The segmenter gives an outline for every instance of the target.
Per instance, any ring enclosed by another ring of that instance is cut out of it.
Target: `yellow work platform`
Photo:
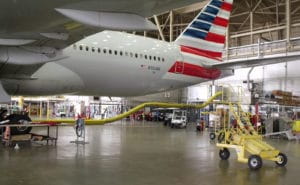
[[[230,153],[228,148],[234,149],[237,153],[239,163],[240,162],[247,163],[250,169],[256,170],[261,168],[263,164],[263,159],[268,160],[274,161],[278,166],[285,166],[287,163],[287,156],[267,143],[262,140],[262,136],[258,135],[257,131],[255,130],[246,113],[242,111],[241,105],[237,103],[233,104],[229,103],[229,109],[232,115],[237,122],[237,128],[230,128],[230,126],[225,127],[219,134],[219,142],[216,146],[221,148],[219,155],[222,160],[226,160],[230,157]]]

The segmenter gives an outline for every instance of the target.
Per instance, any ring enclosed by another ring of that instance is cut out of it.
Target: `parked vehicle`
[[[187,111],[185,110],[173,110],[173,112],[171,122],[171,128],[186,128],[187,124]]]

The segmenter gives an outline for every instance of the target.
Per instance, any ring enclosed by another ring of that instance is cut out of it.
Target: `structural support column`
[[[161,26],[158,19],[157,15],[154,15],[154,19],[158,29],[160,36],[163,41],[165,41],[165,38],[162,31]]]
[[[170,42],[174,41],[173,40],[173,31],[174,33],[173,26],[174,17],[174,13],[171,9],[170,13],[169,17],[170,15]]]
[[[250,40],[250,44],[253,44],[253,11],[251,11],[250,14],[250,33],[251,31]]]
[[[291,4],[290,0],[286,0],[286,38],[287,46],[287,50],[289,50],[290,46],[291,30]]]
[[[20,96],[18,101],[18,105],[21,111],[22,110],[23,112],[24,106],[24,97],[22,96]]]
[[[50,101],[48,99],[47,104],[47,120],[51,119],[50,118]]]
[[[226,51],[226,59],[228,62],[229,58],[229,49],[230,35],[229,25],[228,24],[226,31],[226,47],[225,45],[226,49],[225,47]]]
[[[39,118],[42,119],[42,115],[43,109],[42,111],[43,106],[41,105],[43,105],[42,100],[40,100],[40,104],[39,113]]]

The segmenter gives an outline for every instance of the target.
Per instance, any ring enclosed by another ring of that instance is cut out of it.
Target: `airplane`
[[[46,33],[42,34],[50,40],[41,42],[36,39],[0,39],[2,45],[6,42],[8,46],[1,46],[0,51],[1,70],[0,79],[1,83],[0,90],[3,99],[12,95],[33,96],[41,96],[62,94],[100,96],[133,96],[142,95],[185,87],[207,81],[219,79],[233,75],[235,68],[256,66],[283,62],[281,58],[270,58],[245,60],[230,62],[222,62],[222,52],[224,48],[226,33],[232,8],[233,0],[210,0],[206,5],[175,41],[171,43],[117,31],[102,31],[73,43],[62,49],[57,49],[48,45],[67,39],[64,44],[71,42],[65,34]],[[107,20],[95,22],[91,18],[99,16],[109,16],[102,12],[69,9],[68,7],[55,9],[65,16],[82,24],[93,26],[99,23],[98,27],[108,25]],[[131,19],[137,22],[133,25],[128,24],[126,29],[139,27],[152,29],[151,24],[135,14],[130,14]],[[123,25],[114,19],[110,28],[116,28]],[[285,56],[290,60],[297,60],[300,56]],[[110,16],[120,18],[124,13]],[[32,44],[38,41],[38,46]]]

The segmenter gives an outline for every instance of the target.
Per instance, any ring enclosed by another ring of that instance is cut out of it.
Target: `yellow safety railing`
[[[214,102],[212,101],[223,94],[221,93],[223,92],[217,92],[217,93],[208,99],[205,103],[197,105],[185,104],[169,103],[153,102],[149,102],[141,104],[133,108],[126,112],[111,118],[104,119],[100,120],[95,120],[89,119],[91,120],[85,120],[85,123],[88,125],[102,125],[107,123],[111,123],[122,119],[127,117],[133,114],[146,107],[152,107],[171,108],[188,108],[201,109]],[[54,119],[52,120],[33,120],[33,122],[52,122],[71,123],[71,124],[75,123],[75,120],[73,119]]]

